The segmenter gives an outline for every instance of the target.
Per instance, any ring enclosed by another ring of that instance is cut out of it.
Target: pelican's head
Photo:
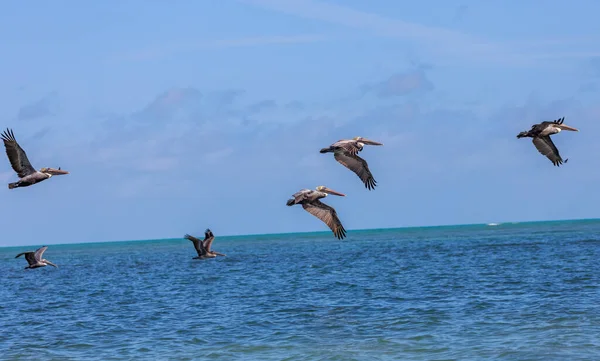
[[[345,196],[345,194],[335,191],[324,186],[320,186],[316,187],[316,190],[324,193],[329,194],[340,196]]]
[[[39,171],[42,173],[43,173],[47,174],[50,177],[54,175],[62,175],[69,174],[69,172],[64,170],[61,170],[60,166],[58,169],[50,168],[43,168]]]
[[[363,137],[357,136],[358,137],[354,137],[353,140],[357,141],[364,144],[373,145],[383,145],[383,143],[381,143],[370,140]]]
[[[54,266],[52,267],[58,268],[58,266],[49,261],[45,259],[44,259],[41,261],[47,265]]]

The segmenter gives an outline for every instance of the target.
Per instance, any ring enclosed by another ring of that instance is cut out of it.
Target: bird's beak
[[[69,172],[64,170],[51,168],[48,168],[45,172],[54,175],[62,175],[69,174]]]
[[[562,124],[556,126],[563,130],[575,131],[579,131],[578,129]]]
[[[325,188],[324,191],[326,193],[339,196],[345,196],[345,194],[341,193],[338,192],[328,188]]]
[[[46,260],[45,263],[47,263],[47,264],[52,266],[56,268],[58,268],[58,266],[49,261]]]
[[[371,145],[383,145],[383,143],[381,143],[367,139],[365,139],[363,138],[360,142],[364,144]]]

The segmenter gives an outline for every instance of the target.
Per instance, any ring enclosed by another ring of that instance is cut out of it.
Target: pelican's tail
[[[19,187],[19,182],[13,182],[15,183],[10,183],[8,184],[8,188],[11,189]]]
[[[320,151],[320,153],[334,152],[334,149],[331,147],[327,147],[329,148],[322,148]]]
[[[286,203],[287,206],[293,206],[295,203],[295,199],[293,198],[289,199],[288,199]]]
[[[529,132],[527,131],[522,131],[524,132],[520,132],[517,136],[517,138],[527,137],[529,136]]]

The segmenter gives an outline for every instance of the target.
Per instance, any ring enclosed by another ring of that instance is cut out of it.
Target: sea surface
[[[13,258],[17,253],[38,248],[33,246],[0,248],[0,360],[443,360],[600,360],[600,220],[569,221],[350,231],[347,240],[336,240],[330,232],[236,237],[216,237],[212,248],[228,256],[196,261],[192,243],[182,239],[66,245],[51,245],[43,256],[60,266],[25,270],[26,260]]]

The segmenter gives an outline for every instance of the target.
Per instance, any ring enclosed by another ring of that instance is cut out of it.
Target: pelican
[[[21,187],[26,187],[43,181],[55,175],[60,175],[69,174],[69,172],[64,170],[51,168],[42,168],[38,172],[30,163],[25,152],[17,142],[11,129],[8,129],[1,134],[1,136],[5,146],[7,155],[13,169],[20,178],[18,182],[9,183],[7,188],[11,189]]]
[[[324,222],[332,231],[337,239],[343,239],[346,235],[346,231],[338,217],[334,208],[321,202],[320,199],[326,197],[330,194],[341,196],[346,196],[344,194],[337,192],[324,186],[317,186],[316,190],[302,189],[291,196],[293,197],[286,202],[287,206],[292,206],[300,203],[304,209]]]
[[[50,265],[58,269],[58,266],[47,260],[42,258],[43,253],[45,252],[48,247],[44,246],[34,251],[24,252],[19,254],[14,258],[18,258],[24,254],[26,259],[29,265],[24,269],[32,269],[36,268],[43,267]]]
[[[214,240],[214,235],[210,229],[206,229],[205,236],[204,240],[201,240],[188,234],[185,235],[184,238],[192,241],[197,252],[198,256],[192,259],[197,259],[214,258],[217,256],[225,256],[227,255],[217,252],[211,250],[211,246]]]
[[[563,124],[564,120],[564,117],[553,121],[545,121],[541,123],[533,125],[529,131],[520,132],[517,136],[517,138],[527,137],[531,137],[534,145],[541,154],[545,156],[556,166],[560,166],[563,162],[559,152],[549,135],[558,134],[561,130],[578,131],[580,130]],[[567,163],[568,159],[564,159],[564,163]]]
[[[381,146],[384,144],[361,137],[356,137],[350,140],[340,140],[332,144],[329,148],[321,148],[320,153],[334,152],[334,158],[341,164],[355,173],[362,181],[367,189],[372,190],[376,187],[376,182],[370,171],[367,163],[365,160],[358,156],[358,152],[362,151],[364,144]]]

